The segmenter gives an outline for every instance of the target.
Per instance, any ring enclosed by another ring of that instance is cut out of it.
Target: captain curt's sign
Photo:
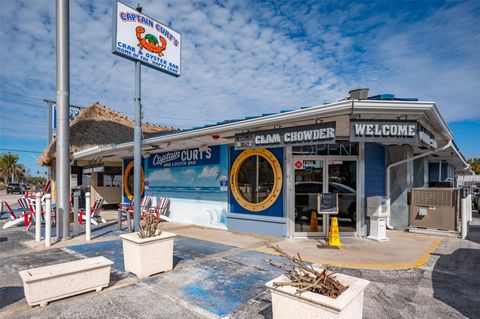
[[[336,135],[335,130],[335,122],[330,122],[328,123],[324,123],[279,129],[268,130],[237,134],[235,136],[235,149],[239,150],[244,149],[262,147],[272,147],[295,146],[309,144],[320,144],[335,143],[335,139]]]
[[[134,61],[139,61],[144,65],[164,72],[177,77],[181,75],[181,34],[153,19],[118,1],[114,1],[113,26],[112,53]]]

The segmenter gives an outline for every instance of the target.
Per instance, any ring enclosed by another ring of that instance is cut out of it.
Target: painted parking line
[[[357,268],[380,269],[405,269],[416,268],[420,267],[426,263],[432,253],[438,248],[441,243],[441,239],[437,239],[432,243],[414,263],[375,263],[345,263],[327,262],[313,259],[309,258],[301,258],[305,261],[317,264],[320,264],[338,267],[351,268]],[[269,249],[258,248],[254,250],[261,252],[272,255],[279,255]]]

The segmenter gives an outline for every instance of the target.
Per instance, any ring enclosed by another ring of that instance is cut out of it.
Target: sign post
[[[133,198],[134,214],[134,230],[139,231],[141,191],[141,163],[142,159],[141,152],[141,119],[142,115],[141,108],[141,64],[174,76],[179,77],[181,73],[181,35],[177,32],[144,14],[139,4],[136,10],[118,1],[114,1],[113,24],[112,53],[119,56],[126,58],[135,62],[135,95],[134,99],[135,109],[134,148],[134,194]]]
[[[142,158],[141,153],[141,140],[142,136],[141,127],[141,64],[138,60],[135,63],[135,114],[134,141],[134,196],[133,200],[134,206],[134,227],[135,231],[139,231],[140,214],[141,204],[141,162]]]

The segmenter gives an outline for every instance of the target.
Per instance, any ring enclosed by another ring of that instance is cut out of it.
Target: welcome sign
[[[261,147],[272,147],[295,146],[310,144],[316,144],[335,143],[336,135],[335,130],[336,126],[335,122],[330,122],[324,123],[271,130],[259,131],[256,132],[235,134],[235,149],[243,149]]]
[[[359,141],[370,142],[401,143],[412,143],[417,142],[417,121],[386,121],[350,120],[350,141],[359,142]]]
[[[437,148],[437,143],[433,134],[426,129],[417,121],[406,121],[356,120],[350,120],[350,142],[377,142],[395,144],[416,144],[428,148],[433,149]]]
[[[169,28],[155,20],[116,0],[113,12],[113,30],[112,53],[134,61],[140,61],[142,64],[178,77],[181,73],[181,34]]]
[[[197,148],[182,150],[178,150],[153,154],[148,159],[148,168],[158,169],[159,168],[167,168],[191,166],[203,165],[220,164],[220,146],[210,146],[205,148]]]

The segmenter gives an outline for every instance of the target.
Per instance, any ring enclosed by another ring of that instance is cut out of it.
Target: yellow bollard
[[[337,217],[332,217],[331,225],[329,235],[328,245],[330,246],[341,247],[342,245],[340,240],[338,224],[338,220]]]

